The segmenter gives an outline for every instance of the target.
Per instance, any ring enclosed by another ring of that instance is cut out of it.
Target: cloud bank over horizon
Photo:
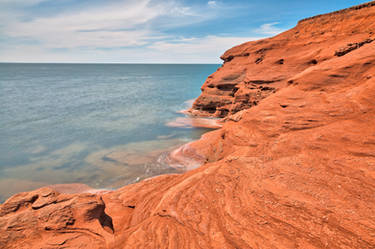
[[[106,1],[88,0],[0,0],[0,62],[73,62],[126,63],[220,63],[219,56],[228,49],[241,43],[275,35],[293,26],[307,11],[291,12],[287,5],[278,4],[274,1],[241,1],[202,1],[194,0],[190,1],[174,0],[112,0]],[[354,4],[361,1],[347,1]],[[266,5],[273,8],[266,9]],[[294,2],[298,5],[298,1],[287,1]],[[346,3],[347,8],[351,3]]]

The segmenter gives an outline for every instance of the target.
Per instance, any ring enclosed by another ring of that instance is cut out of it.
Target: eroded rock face
[[[194,103],[190,113],[197,116],[225,117],[257,105],[266,98],[292,83],[292,78],[296,75],[325,61],[331,60],[336,56],[343,56],[363,46],[369,46],[375,39],[373,18],[374,2],[364,5],[358,9],[351,9],[307,19],[300,21],[296,27],[273,38],[244,43],[225,52],[221,57],[225,63],[215,73],[208,77],[202,88],[202,93]]]
[[[106,240],[113,235],[113,227],[111,219],[104,211],[105,205],[100,196],[91,194],[78,194],[72,195],[59,193],[50,188],[46,187],[32,192],[18,194],[12,197],[0,206],[0,248],[94,248],[106,248]]]
[[[193,112],[200,115],[226,116],[223,128],[205,134],[201,139],[175,152],[178,159],[192,158],[202,163],[201,167],[179,175],[166,175],[146,180],[108,193],[88,194],[61,194],[48,188],[16,195],[0,206],[0,248],[202,248],[274,248],[307,249],[328,248],[332,249],[375,248],[375,43],[365,43],[340,56],[334,54],[340,49],[374,38],[375,26],[375,6],[371,3],[362,6],[301,21],[297,27],[273,38],[247,43],[234,48],[224,54],[224,66],[205,83],[202,95],[196,102]],[[255,98],[257,104],[251,104]]]

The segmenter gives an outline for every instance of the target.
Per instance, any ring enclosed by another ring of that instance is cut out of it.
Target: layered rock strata
[[[226,118],[222,128],[205,134],[202,139],[189,144],[179,151],[179,157],[195,158],[204,165],[183,174],[167,175],[152,178],[108,193],[88,194],[66,194],[47,188],[14,196],[0,206],[0,248],[202,248],[243,248],[360,249],[375,249],[375,42],[371,42],[375,37],[375,1],[360,6],[300,21],[296,27],[272,38],[246,43],[231,49],[223,55],[224,65],[204,82],[202,95],[195,101],[191,114]]]
[[[301,20],[296,27],[272,38],[244,43],[225,52],[220,58],[225,62],[216,72],[208,77],[202,88],[202,93],[194,103],[190,113],[197,116],[225,117],[257,105],[266,98],[293,83],[294,77],[300,73],[315,67],[319,64],[347,54],[364,46],[370,46],[375,39],[373,17],[374,1],[363,5],[327,14]]]

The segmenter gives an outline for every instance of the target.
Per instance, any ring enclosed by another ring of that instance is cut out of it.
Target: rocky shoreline
[[[201,95],[189,111],[192,116],[224,118],[222,128],[204,134],[202,138],[172,152],[171,157],[181,162],[195,162],[186,173],[157,176],[110,192],[86,193],[62,193],[47,187],[13,196],[0,206],[0,248],[214,248],[348,248],[375,248],[375,41],[375,1],[366,4],[300,21],[296,27],[274,37],[242,44],[227,51],[222,57],[224,65],[204,82]]]

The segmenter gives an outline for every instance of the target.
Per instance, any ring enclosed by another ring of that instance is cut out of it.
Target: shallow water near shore
[[[50,184],[73,183],[83,183],[95,188],[116,188],[149,177],[176,171],[161,162],[163,157],[171,149],[200,137],[208,129],[191,127],[187,128],[172,127],[165,124],[184,116],[177,111],[185,109],[189,100],[197,97],[200,93],[200,87],[208,75],[214,72],[219,65],[174,65],[110,64],[0,64],[0,202],[17,192],[26,191]]]

